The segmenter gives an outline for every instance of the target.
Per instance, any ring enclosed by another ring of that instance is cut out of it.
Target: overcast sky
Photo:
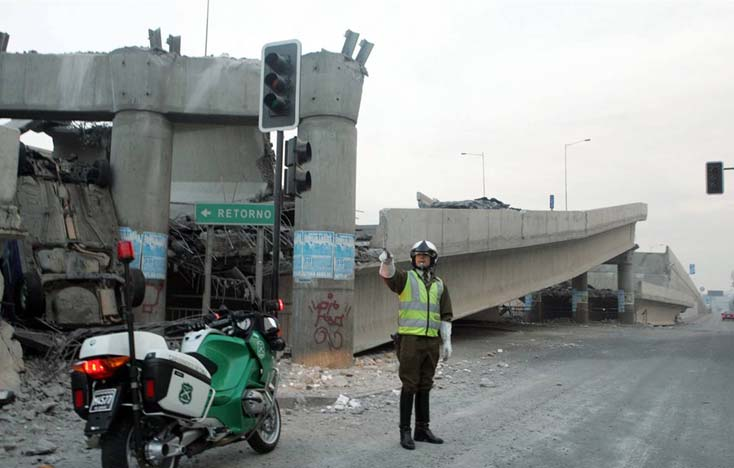
[[[648,203],[648,220],[637,225],[637,242],[642,250],[661,251],[668,243],[684,265],[696,263],[695,284],[711,289],[729,289],[734,262],[734,175],[727,173],[728,193],[722,196],[705,195],[704,161],[720,160],[733,167],[734,69],[734,1],[493,1],[333,1],[255,2],[210,0],[209,54],[258,59],[263,42],[300,38],[304,51],[341,50],[344,30],[351,29],[376,45],[369,60],[359,120],[357,207],[360,224],[376,223],[382,207],[416,207],[415,195],[418,190],[441,200],[473,199],[482,195],[482,157],[460,156],[461,152],[485,153],[487,195],[527,210],[546,210],[550,193],[556,195],[556,209],[563,209],[564,179],[564,144],[591,137],[591,141],[568,148],[568,209],[583,210],[634,202]],[[9,53],[33,50],[43,53],[106,51],[129,45],[147,46],[147,29],[161,27],[164,40],[170,34],[182,36],[182,53],[193,57],[204,54],[206,1],[66,1],[0,0],[0,30],[11,34]],[[272,5],[284,5],[280,19]]]

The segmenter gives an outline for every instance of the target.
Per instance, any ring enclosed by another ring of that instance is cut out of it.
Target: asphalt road
[[[269,455],[256,455],[244,442],[207,452],[183,461],[181,467],[235,468],[256,466],[264,468],[389,467],[492,467],[595,468],[599,467],[670,468],[729,468],[734,466],[734,408],[734,321],[724,322],[712,316],[691,324],[668,327],[617,326],[612,324],[521,326],[510,332],[470,325],[454,325],[454,356],[440,371],[432,397],[432,430],[447,441],[442,446],[418,443],[415,451],[402,450],[398,442],[398,396],[390,390],[361,400],[364,412],[324,412],[318,407],[285,410],[280,445]],[[53,438],[59,446],[55,467],[91,468],[99,466],[99,450],[84,450],[80,434],[83,424],[76,417],[56,424],[67,439]],[[0,466],[38,467],[40,463],[31,457],[0,458]],[[394,385],[394,375],[384,382]]]
[[[420,443],[415,451],[406,451],[398,445],[397,396],[389,395],[367,400],[368,410],[359,415],[296,412],[287,418],[280,446],[272,453],[261,457],[246,448],[225,448],[202,455],[184,465],[229,466],[367,467],[384,466],[417,467],[543,467],[728,468],[734,466],[732,390],[734,383],[734,323],[710,317],[696,324],[670,327],[571,326],[506,333],[466,328],[457,329],[455,341],[456,355],[433,394],[433,430],[447,441],[439,447]],[[503,345],[502,361],[510,367],[498,367],[498,356],[486,357],[486,351]]]

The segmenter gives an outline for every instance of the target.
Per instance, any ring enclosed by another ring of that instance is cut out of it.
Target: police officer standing
[[[402,385],[400,401],[400,442],[402,447],[411,450],[415,448],[414,441],[442,444],[443,440],[433,434],[429,428],[429,394],[440,355],[446,360],[451,354],[451,331],[452,309],[449,293],[445,283],[433,273],[439,256],[437,250],[431,241],[423,240],[415,243],[410,252],[413,269],[407,272],[395,267],[392,255],[386,249],[379,256],[381,263],[379,273],[391,290],[399,295],[398,339],[397,354],[399,362],[399,375]],[[411,413],[415,401],[415,432],[411,438]]]

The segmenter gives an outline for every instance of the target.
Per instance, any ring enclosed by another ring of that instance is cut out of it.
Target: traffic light
[[[706,188],[707,194],[724,194],[723,162],[706,162]]]
[[[303,169],[299,166],[310,161],[312,157],[311,147],[309,142],[298,139],[298,137],[294,137],[286,142],[285,155],[285,164],[286,168],[285,177],[285,195],[292,197],[298,197],[302,193],[311,190],[311,176],[310,172]]]
[[[288,41],[276,42],[264,45],[262,51],[259,127],[262,132],[297,128],[299,120],[301,44],[297,39]]]

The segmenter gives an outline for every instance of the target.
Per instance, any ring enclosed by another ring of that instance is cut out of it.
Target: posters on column
[[[131,262],[130,267],[140,269],[144,274],[147,279],[156,279],[165,280],[166,276],[166,269],[168,242],[168,238],[167,234],[152,232],[147,232],[140,233],[128,227],[121,227],[119,231],[121,240],[127,240],[132,241],[135,259]]]
[[[142,268],[145,277],[149,279],[160,279],[165,280],[166,276],[167,249],[168,247],[168,235],[154,232],[145,232],[143,236],[143,245]]]
[[[354,278],[355,238],[354,234],[348,234],[336,233],[334,236],[334,280],[351,280]]]
[[[293,275],[295,279],[334,278],[334,233],[327,231],[296,231],[294,238],[294,246]]]

